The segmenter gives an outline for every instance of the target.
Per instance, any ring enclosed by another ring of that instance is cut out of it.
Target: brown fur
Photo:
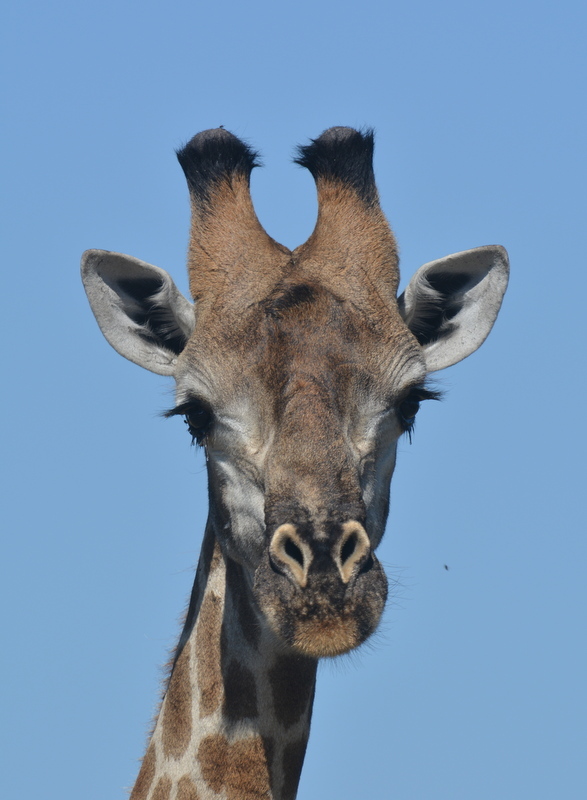
[[[226,303],[233,305],[232,311],[242,305],[243,299],[262,298],[275,278],[275,272],[285,268],[289,261],[290,252],[268,236],[259,223],[251,201],[247,178],[238,175],[220,183],[212,195],[207,212],[203,213],[199,205],[192,203],[192,218],[188,262],[191,295],[200,302],[200,312],[205,314],[221,298],[223,312],[227,312]]]
[[[146,800],[155,776],[156,758],[155,746],[152,742],[148,748],[143,760],[140,770],[129,800]]]
[[[224,735],[207,736],[201,743],[198,752],[198,757],[203,777],[212,790],[219,793],[225,791],[227,800],[271,800],[270,780],[264,744],[259,736],[230,744]]]
[[[188,776],[184,776],[179,780],[177,791],[176,800],[199,800],[199,794],[192,780]]]
[[[171,677],[162,712],[162,737],[163,751],[167,757],[179,758],[185,753],[190,741],[192,729],[192,717],[191,713],[192,701],[190,674],[190,657],[191,643],[187,642],[176,663]]]
[[[195,646],[198,657],[198,682],[200,693],[200,714],[202,718],[208,716],[216,711],[222,701],[222,678],[220,666],[220,632],[222,621],[222,600],[215,594],[211,592],[204,596],[197,625]]]
[[[163,775],[159,780],[155,789],[153,793],[152,800],[169,800],[171,792],[172,787],[172,783],[169,777]]]
[[[394,305],[399,277],[397,249],[394,236],[379,206],[369,206],[351,189],[338,182],[321,179],[317,182],[319,210],[315,229],[308,241],[292,252],[295,262],[310,276],[315,276],[326,289],[339,292],[343,289],[345,296],[360,308],[369,308],[371,313],[376,311],[388,318],[391,309]]]
[[[294,642],[297,649],[311,657],[331,657],[345,653],[357,646],[361,641],[356,620],[351,617],[343,617],[336,619],[313,619],[299,622],[295,627]]]
[[[236,172],[217,182],[204,206],[196,198],[192,203],[192,220],[188,264],[192,297],[199,301],[199,313],[205,313],[203,306],[212,308],[221,296],[224,315],[237,307],[266,298],[280,276],[285,277],[293,268],[304,272],[309,280],[317,279],[329,290],[339,290],[343,278],[346,296],[360,307],[379,305],[387,318],[394,304],[399,278],[397,249],[394,237],[380,208],[376,194],[368,201],[352,186],[339,180],[321,176],[317,178],[318,218],[314,232],[307,242],[292,252],[272,239],[260,225],[251,201],[248,175]],[[225,135],[217,131],[208,133],[214,138]]]

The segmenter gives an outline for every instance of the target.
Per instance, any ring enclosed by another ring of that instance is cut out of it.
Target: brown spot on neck
[[[153,793],[152,800],[169,800],[171,792],[172,787],[172,783],[170,777],[165,776],[160,778]]]
[[[223,600],[211,590],[204,597],[197,623],[195,647],[198,658],[198,683],[200,694],[200,718],[208,716],[216,711],[222,699],[222,678],[220,666],[221,657],[220,646],[220,638],[223,610]]]
[[[214,735],[204,738],[198,750],[198,757],[203,778],[215,793],[226,792],[226,800],[271,800],[270,777],[265,748],[262,738],[257,736],[230,744],[224,735]]]
[[[179,758],[185,753],[190,741],[192,728],[191,716],[192,700],[190,665],[190,658],[191,642],[188,641],[178,658],[172,673],[162,711],[162,742],[165,756]]]
[[[176,800],[199,800],[199,796],[195,785],[189,776],[184,776],[179,781],[177,791]]]
[[[276,718],[284,727],[288,728],[298,722],[306,710],[310,713],[314,694],[317,662],[312,659],[294,655],[278,657],[274,665],[268,672],[273,696],[274,708]]]
[[[156,756],[154,745],[151,743],[144,757],[140,771],[131,794],[129,800],[146,800],[153,781],[155,776]]]

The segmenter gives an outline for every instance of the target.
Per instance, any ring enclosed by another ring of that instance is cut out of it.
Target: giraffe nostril
[[[289,575],[302,588],[306,587],[308,569],[313,556],[308,545],[302,540],[293,524],[287,523],[279,526],[272,537],[269,547],[269,556],[270,562],[276,562],[277,570]]]
[[[295,543],[291,538],[286,538],[284,549],[286,554],[292,558],[299,563],[300,567],[304,568],[304,558],[303,554],[301,550]]]
[[[342,527],[342,535],[334,549],[333,556],[343,582],[348,583],[357,568],[363,571],[368,571],[373,565],[373,559],[371,553],[371,545],[367,533],[361,524],[355,521],[346,521]]]
[[[344,565],[347,561],[353,554],[357,545],[357,541],[356,536],[353,532],[346,540],[341,550],[340,554],[341,564]]]

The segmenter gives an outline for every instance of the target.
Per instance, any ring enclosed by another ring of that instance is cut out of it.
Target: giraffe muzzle
[[[259,605],[274,632],[297,651],[315,658],[339,655],[361,645],[377,627],[384,607],[387,594],[387,581],[382,567],[374,554],[366,531],[358,521],[350,520],[340,524],[330,536],[310,536],[307,529],[286,522],[275,529],[265,555],[255,573],[254,590]]]

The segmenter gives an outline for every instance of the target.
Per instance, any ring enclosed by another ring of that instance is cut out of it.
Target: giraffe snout
[[[274,568],[291,578],[302,590],[306,588],[310,571],[317,576],[336,572],[343,584],[348,584],[359,567],[364,571],[368,570],[373,564],[370,541],[364,527],[358,522],[353,520],[342,523],[338,536],[327,540],[306,538],[302,536],[294,524],[288,523],[282,524],[275,531],[269,544],[269,558]]]
[[[260,608],[273,631],[298,653],[315,658],[335,656],[357,647],[371,635],[379,623],[387,595],[387,582],[381,565],[373,552],[367,533],[359,521],[351,520],[331,526],[329,534],[318,535],[307,526],[285,523],[278,526],[270,538],[267,550],[255,573],[254,592]]]

